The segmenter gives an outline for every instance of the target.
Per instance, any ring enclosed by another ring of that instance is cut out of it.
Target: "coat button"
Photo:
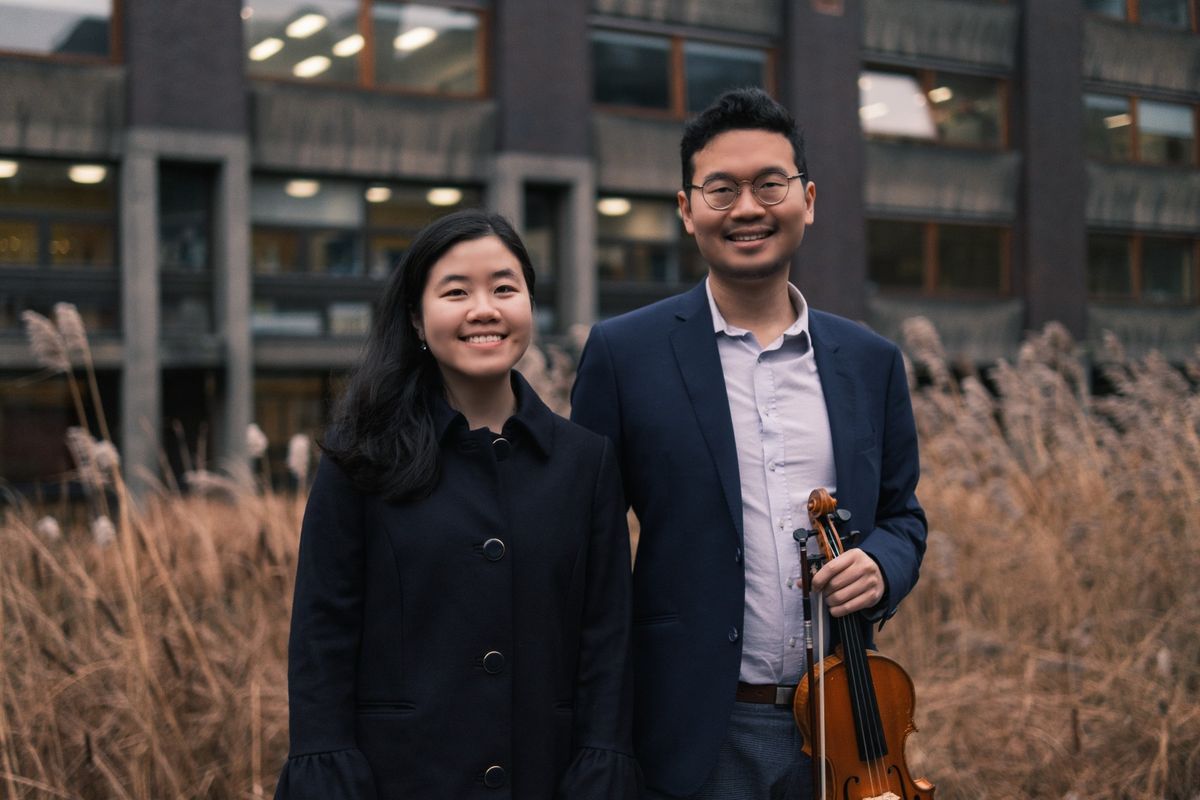
[[[497,651],[490,651],[483,657],[483,665],[486,672],[490,674],[497,674],[504,670],[506,660],[503,654]]]
[[[506,438],[499,436],[494,439],[492,443],[495,457],[498,461],[502,461],[508,458],[511,452],[511,444]]]
[[[486,558],[491,561],[498,561],[504,556],[506,547],[503,542],[496,538],[490,538],[483,543],[483,552]]]
[[[488,767],[484,774],[484,783],[489,788],[498,788],[504,785],[506,781],[506,774],[504,768],[498,765]]]
[[[739,637],[739,630],[735,627],[730,627],[728,633],[728,640],[731,642],[736,642]]]
[[[742,563],[743,553],[741,548],[737,548],[735,552],[735,563]]]

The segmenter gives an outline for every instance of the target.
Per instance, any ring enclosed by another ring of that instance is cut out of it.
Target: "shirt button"
[[[769,470],[773,472],[776,470],[776,466],[775,462],[771,462],[769,465]]]
[[[504,785],[506,781],[506,773],[503,767],[498,765],[494,765],[487,768],[484,774],[484,783],[489,788],[498,788]]]
[[[496,538],[490,538],[484,542],[483,547],[484,556],[491,561],[498,561],[503,557],[506,549],[504,543],[500,540]]]
[[[736,642],[739,637],[739,630],[735,627],[730,627],[728,633],[728,640],[731,642]]]
[[[497,651],[490,651],[483,657],[483,665],[486,672],[490,674],[497,674],[504,670],[506,660],[503,654]]]
[[[509,441],[500,435],[494,439],[492,443],[494,455],[497,461],[502,461],[508,458],[511,452],[511,445]]]

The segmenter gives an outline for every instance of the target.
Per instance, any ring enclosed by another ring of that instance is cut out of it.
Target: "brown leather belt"
[[[739,682],[735,696],[737,701],[750,703],[767,704],[783,707],[791,707],[796,687],[793,685],[777,685],[773,684],[757,685]]]

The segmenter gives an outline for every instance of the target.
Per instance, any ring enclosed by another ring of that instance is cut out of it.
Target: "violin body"
[[[933,800],[935,786],[923,778],[913,779],[909,774],[904,753],[905,740],[916,728],[913,719],[915,692],[911,678],[894,659],[869,651],[866,655],[872,682],[879,697],[880,719],[889,750],[884,756],[866,762],[862,761],[853,726],[828,727],[826,733],[824,769],[828,796],[816,800],[873,800],[877,798],[904,800]],[[813,666],[813,676],[818,685],[824,682],[826,718],[833,720],[851,720],[852,714],[847,667],[840,655],[840,645],[834,653]],[[804,737],[803,751],[813,759],[814,769],[818,767],[813,745],[816,736],[811,729],[809,709],[809,680],[806,674],[798,685],[793,704],[795,720]]]

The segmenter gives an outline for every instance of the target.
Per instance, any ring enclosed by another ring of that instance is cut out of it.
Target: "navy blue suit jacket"
[[[609,437],[615,445],[627,499],[642,523],[634,572],[634,747],[649,786],[674,795],[692,795],[706,779],[726,730],[740,670],[744,596],[742,507],[736,447],[719,354],[704,283],[685,293],[594,326],[583,353],[572,395],[573,420]],[[883,613],[889,616],[916,582],[925,544],[926,518],[915,496],[919,468],[916,433],[902,357],[897,347],[859,324],[826,313],[810,310],[810,334],[828,411],[834,451],[839,507],[853,512],[852,528],[863,532],[859,545],[878,561],[888,586]]]

